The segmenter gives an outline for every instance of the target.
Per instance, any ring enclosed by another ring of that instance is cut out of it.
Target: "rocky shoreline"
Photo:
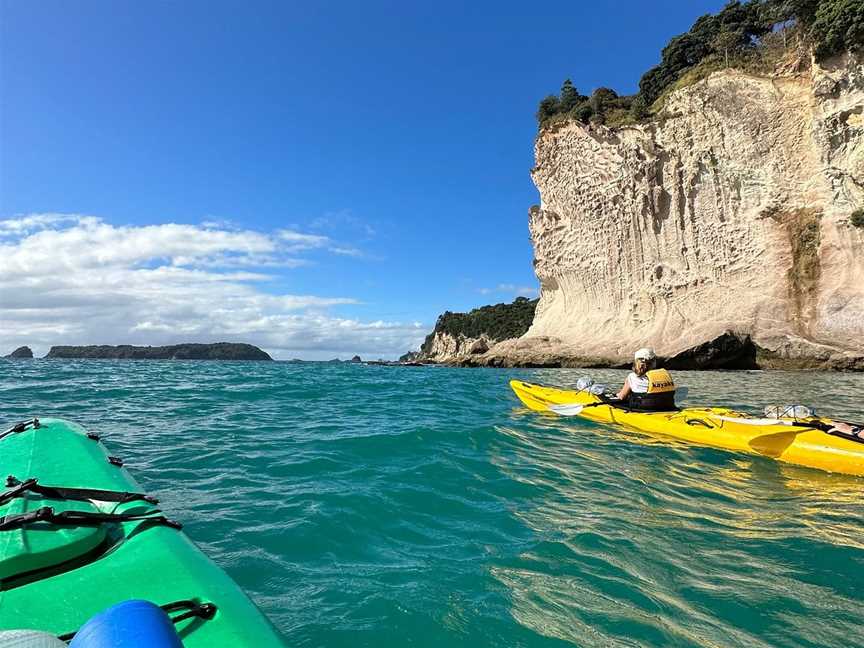
[[[447,349],[449,353],[430,355],[421,354],[416,360],[423,363],[463,367],[549,368],[628,368],[631,361],[620,357],[591,356],[580,353],[578,349],[555,338],[543,336],[532,337],[528,336],[490,344],[486,339],[452,338],[437,341],[436,348]],[[820,353],[811,353],[805,356],[795,354],[793,349],[779,352],[761,347],[748,335],[728,331],[714,339],[660,359],[663,367],[680,370],[814,370],[864,372],[864,356],[839,352],[827,347]]]

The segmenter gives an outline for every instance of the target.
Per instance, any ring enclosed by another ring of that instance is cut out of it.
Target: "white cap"
[[[649,347],[645,347],[647,348],[642,348],[637,351],[633,357],[637,360],[652,360],[656,358],[656,355],[654,349]]]

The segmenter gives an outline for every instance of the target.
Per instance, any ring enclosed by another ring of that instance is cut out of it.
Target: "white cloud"
[[[116,226],[94,217],[58,214],[33,214],[0,221],[0,354],[26,343],[39,355],[55,344],[167,344],[183,342],[244,341],[260,346],[280,357],[316,357],[362,353],[389,358],[419,346],[425,332],[419,323],[365,322],[333,315],[328,309],[359,303],[352,297],[275,294],[264,289],[286,269],[308,262],[297,255],[303,250],[328,249],[329,238],[285,229],[270,234],[221,226],[214,222],[201,226],[169,223],[143,226]]]
[[[43,214],[35,214],[23,215],[10,219],[0,220],[0,237],[5,236],[19,235],[34,231],[63,222],[77,221],[83,218],[82,216],[67,214],[61,214],[45,213]]]
[[[324,247],[329,244],[330,239],[325,236],[301,233],[293,230],[284,229],[278,231],[277,235],[281,240],[289,243],[289,247],[291,251],[299,251]]]
[[[332,253],[342,256],[358,257],[363,257],[364,253],[360,250],[356,248],[345,246],[334,246],[327,249]]]
[[[531,287],[520,286],[510,283],[501,283],[495,288],[479,288],[478,292],[483,295],[488,295],[495,292],[509,294],[516,296],[520,296],[533,298],[538,296],[539,292],[537,288]]]

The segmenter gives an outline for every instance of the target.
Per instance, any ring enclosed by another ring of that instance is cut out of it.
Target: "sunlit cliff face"
[[[536,142],[536,167],[531,174],[541,194],[541,206],[531,210],[530,226],[541,293],[534,324],[522,340],[548,335],[584,355],[623,359],[636,348],[649,343],[666,356],[717,337],[728,329],[751,335],[758,345],[784,358],[864,355],[864,231],[848,222],[852,212],[864,204],[864,62],[843,56],[794,76],[758,77],[726,70],[672,94],[660,115],[651,124],[611,129],[574,123],[542,131]]]

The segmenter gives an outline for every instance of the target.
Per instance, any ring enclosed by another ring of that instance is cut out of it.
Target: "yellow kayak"
[[[669,412],[654,412],[634,411],[612,404],[607,404],[598,396],[583,390],[578,391],[538,385],[512,379],[510,386],[521,401],[529,408],[536,411],[565,413],[570,412],[593,422],[619,425],[632,430],[679,439],[702,445],[763,455],[785,462],[849,475],[864,476],[864,443],[843,435],[828,433],[817,427],[826,429],[835,423],[829,419],[813,417],[802,420],[788,418],[768,419],[757,418],[728,408],[707,407],[703,408],[686,408]]]

